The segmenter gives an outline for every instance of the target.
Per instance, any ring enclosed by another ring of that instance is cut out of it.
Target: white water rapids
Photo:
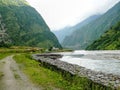
[[[60,53],[61,54],[64,56],[59,60],[64,61],[72,64],[76,64],[78,65],[86,68],[89,69],[96,71],[99,71],[110,74],[111,73],[116,75],[120,75],[120,50],[102,51],[91,51],[80,50],[72,52],[68,52]]]

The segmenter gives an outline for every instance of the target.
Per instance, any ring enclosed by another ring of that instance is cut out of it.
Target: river
[[[99,51],[88,51],[82,50],[78,50],[73,52],[69,52],[59,53],[63,55],[63,57],[59,60],[64,61],[72,64],[76,64],[78,65],[86,68],[89,69],[96,71],[100,71],[104,73],[110,74],[111,73],[115,75],[120,75],[120,50],[102,51],[103,50]]]

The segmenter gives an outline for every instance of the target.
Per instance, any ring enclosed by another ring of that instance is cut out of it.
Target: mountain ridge
[[[58,41],[56,37],[50,30],[46,23],[40,14],[24,0],[0,0],[0,13],[6,26],[4,27],[7,28],[6,33],[10,36],[9,39],[10,39],[12,43],[11,43],[12,45],[29,46],[35,46],[47,48],[52,47],[57,47],[61,48],[61,46]]]
[[[96,40],[90,45],[85,49],[90,50],[120,50],[120,22],[117,23],[117,24],[113,26],[102,35],[101,36],[100,38]]]
[[[89,16],[89,17],[82,21],[73,26],[68,26],[56,31],[53,31],[53,32],[57,37],[60,43],[62,43],[65,37],[71,35],[73,31],[77,30],[77,29],[82,27],[83,26],[96,19],[100,17],[101,15],[100,14],[96,14],[96,15]]]
[[[73,33],[72,35],[65,38],[62,44],[62,46],[69,48],[76,49],[84,49],[89,45],[95,40],[99,38],[102,34],[112,26],[118,22],[119,22],[120,18],[119,15],[120,17],[120,2],[117,3],[117,4],[110,9],[104,14],[100,17],[94,21],[90,22],[88,25],[84,26],[83,27],[79,29],[74,32]],[[70,42],[67,42],[68,41]]]

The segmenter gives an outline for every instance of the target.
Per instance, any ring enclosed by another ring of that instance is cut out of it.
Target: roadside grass
[[[86,78],[75,76],[71,76],[69,73],[65,72],[64,74],[58,71],[52,71],[52,69],[45,68],[45,67],[40,65],[41,63],[36,61],[31,58],[30,54],[18,54],[20,55],[15,55],[14,57],[15,61],[19,64],[20,69],[27,75],[32,82],[37,84],[38,85],[42,87],[46,90],[113,90],[109,88],[107,88],[98,84],[96,84]]]
[[[16,79],[21,79],[21,77],[16,73],[14,73],[15,80]]]
[[[0,81],[3,76],[4,76],[3,72],[0,72]]]
[[[29,47],[13,47],[9,48],[0,48],[0,60],[6,57],[7,56],[15,54],[14,58],[15,60],[18,64],[20,68],[28,77],[31,81],[39,86],[44,88],[44,90],[112,90],[112,89],[104,87],[98,84],[96,84],[87,79],[87,78],[75,76],[71,76],[70,73],[65,72],[63,73],[55,68],[48,65],[47,66],[41,65],[43,64],[32,59],[30,54],[33,53],[41,53],[45,51],[44,49]],[[20,77],[14,70],[14,76],[16,79],[20,79]],[[0,77],[1,79],[4,75],[1,71],[0,73]],[[0,65],[0,68],[1,66],[4,62]]]
[[[24,73],[28,75],[29,77],[33,82],[34,83],[35,83],[41,86],[47,90],[53,90],[54,88],[58,88],[62,90],[78,90],[78,86],[77,88],[73,83],[73,85],[68,81],[64,79],[62,75],[56,72],[50,70],[46,68],[41,67],[39,64],[39,62],[37,62],[31,59],[29,55],[27,54],[20,54],[22,55],[18,55],[14,56],[14,58],[16,61],[16,62],[20,64],[20,68],[24,71]],[[83,90],[80,86],[79,89],[79,90]]]
[[[0,48],[0,53],[30,53],[39,52],[39,53],[44,51],[44,49],[43,48],[33,47],[29,47],[25,46],[27,47],[23,46],[13,46],[9,48]]]
[[[25,53],[40,53],[44,52],[44,49],[36,47],[32,47],[22,46],[13,46],[9,48],[2,48],[1,46],[0,51],[0,60],[6,57],[7,56],[14,54],[20,53],[18,54]]]
[[[26,54],[20,54],[22,55],[18,55],[14,56],[14,58],[19,65],[20,65],[20,69],[22,69],[25,74],[34,82],[32,83],[35,83],[43,87],[44,88],[46,89],[44,90],[53,90],[55,88],[66,89],[67,87],[67,89],[71,87],[69,82],[63,79],[63,77],[57,73],[48,69],[44,68],[39,66],[39,63],[34,60],[33,61],[30,57],[30,55]]]
[[[12,72],[13,71],[15,79],[21,79],[21,78],[15,69],[11,68]]]
[[[0,53],[0,60],[1,60],[7,56],[11,55],[11,53]]]

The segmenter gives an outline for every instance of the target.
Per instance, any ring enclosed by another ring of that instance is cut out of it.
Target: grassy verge
[[[19,46],[13,46],[9,48],[0,48],[0,60],[6,57],[6,56],[10,56],[8,55],[19,53],[19,54],[22,53],[40,53],[44,52],[44,49],[35,47],[31,47]]]
[[[32,59],[28,56],[30,55],[21,54],[23,55],[17,55],[13,58],[15,59],[17,63],[22,64],[19,66],[21,66],[20,68],[30,77],[33,82],[43,87],[48,90],[53,90],[55,88],[59,88],[65,90],[71,90],[71,88],[73,88],[70,83],[71,82],[69,82],[62,77],[62,75],[58,74],[58,73],[45,68],[39,66],[39,63],[33,60],[30,60]],[[80,90],[82,90],[81,88]]]
[[[44,51],[44,49],[35,47],[24,47],[20,46],[22,47],[18,46],[12,46],[14,47],[6,48],[0,48],[0,53],[32,53],[39,52],[39,53]]]
[[[28,74],[28,76],[32,81],[32,82],[37,84],[41,86],[47,90],[56,90],[54,89],[59,88],[61,90],[112,90],[108,88],[108,89],[101,86],[97,84],[92,83],[91,81],[87,79],[82,77],[72,76],[68,73],[67,72],[61,73],[61,71],[57,70],[59,71],[52,71],[52,67],[51,69],[48,69],[44,67],[39,65],[40,63],[35,61],[31,59],[30,55],[26,54],[21,54],[14,56],[14,58],[16,61],[20,66],[20,67],[27,76]]]
[[[4,76],[3,72],[0,72],[0,81],[3,76]]]
[[[7,56],[11,55],[11,53],[0,53],[0,60],[6,57]]]
[[[22,55],[18,55],[14,56],[14,58],[16,61],[16,62],[20,64],[20,68],[24,71],[24,73],[28,75],[29,77],[33,82],[34,83],[35,83],[41,86],[47,90],[53,90],[55,88],[59,88],[64,89],[69,88],[71,87],[69,82],[65,81],[62,76],[55,72],[45,68],[39,66],[39,63],[33,60],[31,60],[30,56],[26,54],[20,54]]]

